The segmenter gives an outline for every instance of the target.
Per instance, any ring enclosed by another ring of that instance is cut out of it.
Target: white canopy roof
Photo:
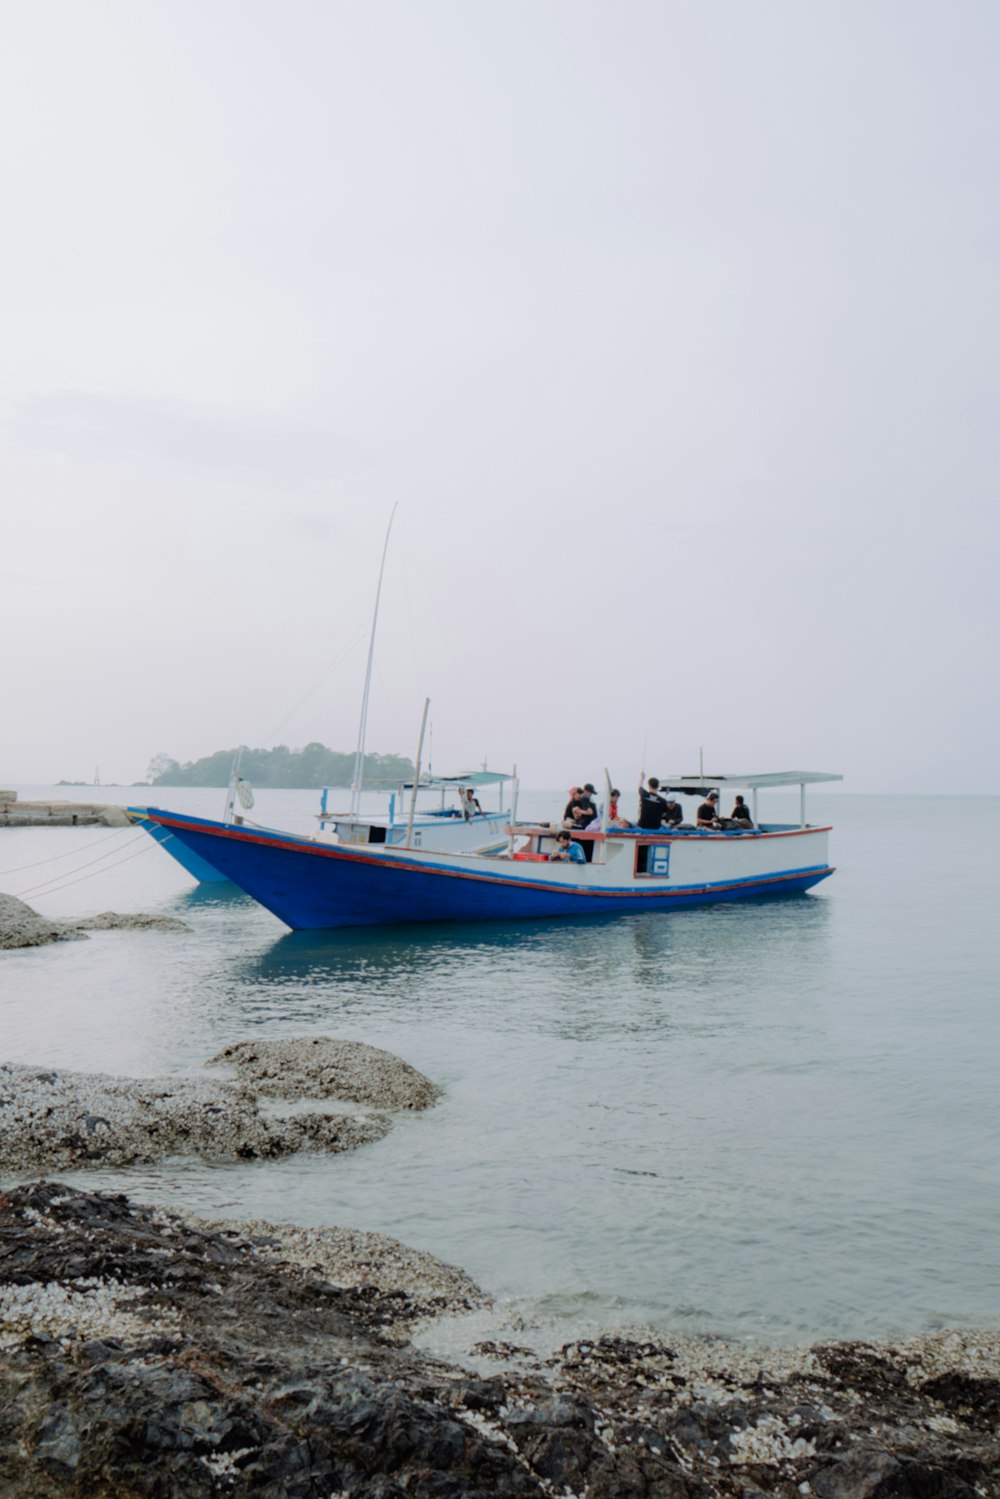
[[[513,779],[512,774],[489,771],[474,771],[469,773],[453,776],[438,776],[422,777],[418,783],[418,789],[461,787],[480,787],[508,782]],[[412,789],[413,782],[405,782],[402,789]]]
[[[784,772],[717,775],[685,775],[660,777],[661,788],[697,794],[721,785],[750,788],[793,786],[843,780],[842,774],[807,771],[782,771]]]

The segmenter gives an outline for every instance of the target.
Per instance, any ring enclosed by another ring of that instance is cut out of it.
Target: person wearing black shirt
[[[736,794],[735,803],[730,814],[730,820],[742,826],[753,828],[753,822],[742,795]]]
[[[586,827],[597,818],[597,810],[592,798],[594,790],[593,786],[587,783],[572,794],[564,812],[564,825],[571,825],[581,829]]]
[[[652,776],[648,779],[648,789],[640,783],[638,788],[639,802],[638,828],[648,831],[658,830],[663,823],[668,804],[659,791],[659,779]]]
[[[663,821],[667,827],[675,827],[680,825],[683,820],[683,811],[675,796],[668,792],[665,798],[666,803]]]
[[[717,812],[718,792],[712,791],[707,794],[705,802],[699,806],[697,813],[697,828],[721,828],[721,823]]]

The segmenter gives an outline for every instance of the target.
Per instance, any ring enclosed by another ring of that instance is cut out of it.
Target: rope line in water
[[[67,858],[76,856],[82,850],[74,849],[61,854],[53,855],[46,859],[32,863],[7,869],[0,870],[0,878],[35,868]],[[84,852],[102,843],[118,837],[124,832],[130,834],[133,830],[130,826],[129,830],[120,828],[88,845]]]
[[[53,893],[65,885],[77,883],[78,879],[65,879],[60,875],[32,886],[21,892],[14,892],[19,899]],[[66,873],[70,875],[76,875],[80,869],[86,868],[90,865],[104,863],[116,851],[112,850],[82,864]],[[123,858],[113,860],[105,865],[105,869],[95,870],[91,875],[81,875],[80,879],[92,878],[94,874],[99,874],[136,855],[130,853]],[[150,839],[146,833],[140,830],[137,836],[122,847],[130,847],[132,843],[142,842],[151,847],[155,846],[155,840]],[[136,852],[146,852],[144,848]]]
[[[105,873],[105,870],[97,870],[74,879],[69,879],[57,884],[51,889],[42,891],[42,897],[57,893],[70,886],[93,878],[97,875]],[[153,846],[152,842],[148,848],[141,848],[132,853],[126,855],[105,867],[110,869],[150,852]]]
[[[117,866],[149,852],[156,845],[151,841],[149,846],[124,855],[101,869],[70,879],[60,881],[50,882],[51,888],[38,887],[26,893],[34,897],[55,894],[70,886],[93,878]]]

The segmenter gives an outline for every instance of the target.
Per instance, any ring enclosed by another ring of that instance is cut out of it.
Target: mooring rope
[[[85,850],[73,849],[61,854],[53,855],[46,859],[7,869],[0,870],[0,878],[35,868],[67,858],[77,856],[81,851],[85,852],[101,843],[117,838],[124,832],[131,833],[134,829],[130,827],[126,829],[119,828],[102,838],[90,843]]]
[[[132,843],[144,843],[146,847],[137,849],[135,853],[126,854],[105,864],[103,869],[95,870],[91,873],[70,879],[60,875],[39,883],[20,892],[14,892],[19,899],[53,893],[67,886],[103,873],[119,864],[127,861],[155,846],[155,840],[150,839],[146,833],[140,830],[135,838],[122,847],[131,847]],[[93,864],[100,864],[109,859],[114,851],[109,851],[79,865],[66,873],[77,876],[79,870],[84,869]]]

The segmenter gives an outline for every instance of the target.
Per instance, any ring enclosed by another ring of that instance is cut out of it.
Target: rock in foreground
[[[72,924],[77,931],[102,930],[150,930],[174,932],[190,931],[188,924],[177,918],[147,913],[119,913],[108,911],[76,921]]]
[[[12,1171],[69,1169],[95,1165],[125,1166],[189,1154],[211,1160],[277,1158],[307,1148],[341,1152],[382,1138],[392,1125],[389,1115],[374,1110],[363,1115],[315,1112],[283,1118],[262,1114],[254,1093],[238,1084],[194,1077],[143,1079],[49,1070],[14,1064],[0,1065],[0,1166]]]
[[[223,1494],[245,1499],[474,1499],[478,1496],[589,1496],[593,1499],[758,1499],[762,1495],[832,1499],[975,1499],[997,1495],[1000,1338],[944,1335],[890,1349],[851,1344],[756,1357],[717,1343],[679,1347],[609,1338],[568,1348],[545,1366],[480,1376],[395,1345],[392,1338],[416,1313],[406,1290],[333,1284],[328,1273],[273,1258],[295,1246],[198,1226],[112,1198],[43,1183],[0,1197],[0,1494],[14,1499],[197,1499]]]
[[[12,895],[0,893],[0,949],[12,949],[38,946],[69,940],[81,940],[83,934],[70,924],[41,916],[23,901]]]
[[[17,897],[0,892],[0,949],[12,949],[44,945],[53,942],[82,939],[87,930],[122,929],[176,931],[189,931],[187,924],[176,918],[149,914],[105,912],[95,916],[71,922],[42,917]]]
[[[399,1057],[364,1043],[325,1037],[306,1037],[237,1042],[213,1057],[206,1065],[228,1065],[235,1070],[240,1081],[259,1093],[287,1099],[302,1097],[338,1099],[397,1110],[420,1110],[428,1107],[440,1097],[440,1088]]]

